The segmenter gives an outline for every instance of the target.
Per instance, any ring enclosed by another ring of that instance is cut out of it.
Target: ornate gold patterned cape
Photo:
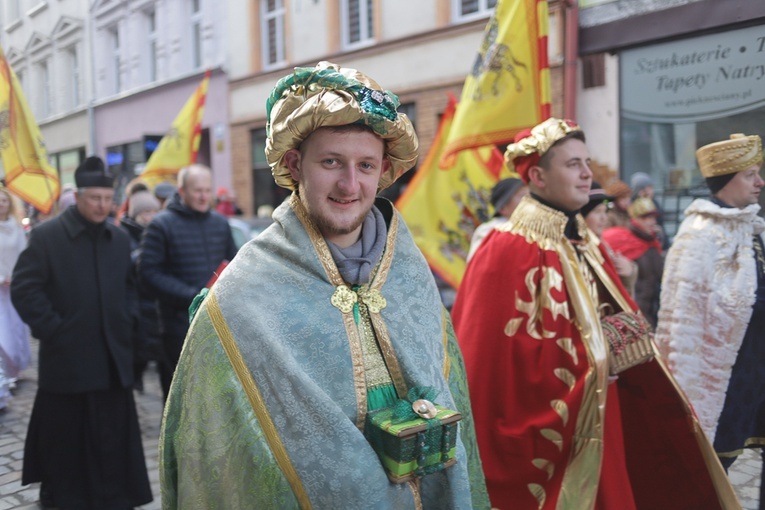
[[[660,358],[621,373],[617,382],[608,385],[607,348],[601,331],[599,303],[608,303],[613,311],[637,309],[621,285],[609,257],[579,215],[575,218],[582,241],[574,245],[564,235],[568,216],[526,196],[508,222],[490,234],[469,265],[453,310],[455,327],[465,359],[480,450],[492,506],[501,509],[560,509],[583,510],[595,508],[737,508],[735,494],[690,408]]]

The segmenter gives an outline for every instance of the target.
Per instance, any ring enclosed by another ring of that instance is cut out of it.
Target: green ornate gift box
[[[365,428],[365,435],[377,453],[391,482],[400,483],[444,469],[456,463],[456,441],[458,430],[457,422],[463,418],[457,411],[448,409],[425,400],[418,400],[409,406],[421,409],[412,413],[415,417],[402,420],[396,418],[396,408],[388,407],[368,412]]]

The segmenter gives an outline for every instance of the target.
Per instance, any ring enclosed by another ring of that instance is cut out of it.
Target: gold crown
[[[514,167],[514,159],[520,156],[526,156],[537,153],[541,156],[545,154],[556,142],[571,132],[581,131],[581,127],[576,124],[572,121],[564,119],[559,119],[551,117],[536,126],[529,131],[518,133],[517,140],[506,148],[505,156],[505,162],[512,171]]]
[[[695,152],[702,175],[706,178],[714,177],[738,172],[754,166],[761,166],[763,161],[761,137],[757,135],[731,134],[730,139],[709,144],[700,148]]]
[[[652,199],[646,197],[642,197],[636,199],[628,208],[628,213],[631,218],[638,218],[652,214],[658,214],[656,207]]]

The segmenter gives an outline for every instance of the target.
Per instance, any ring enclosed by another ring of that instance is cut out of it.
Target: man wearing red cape
[[[506,160],[530,187],[531,195],[524,198],[507,223],[493,230],[469,264],[453,311],[455,327],[465,360],[479,447],[492,506],[501,509],[724,509],[741,508],[724,472],[687,401],[659,357],[609,377],[608,347],[600,319],[619,311],[634,312],[638,309],[623,287],[606,252],[577,211],[588,202],[592,176],[583,131],[572,122],[551,118],[529,131],[521,132],[507,149]]]

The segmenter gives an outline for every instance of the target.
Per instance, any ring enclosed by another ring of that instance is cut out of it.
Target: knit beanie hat
[[[167,182],[163,182],[158,184],[154,188],[154,193],[156,197],[160,199],[165,200],[171,197],[176,191],[176,186],[171,183]]]
[[[653,180],[647,173],[643,172],[638,172],[632,175],[630,183],[632,191],[634,195],[638,194],[641,190],[649,186],[654,186]]]
[[[161,207],[159,201],[148,191],[139,191],[129,197],[128,216],[132,218],[136,218],[140,214],[147,211],[158,211]]]

